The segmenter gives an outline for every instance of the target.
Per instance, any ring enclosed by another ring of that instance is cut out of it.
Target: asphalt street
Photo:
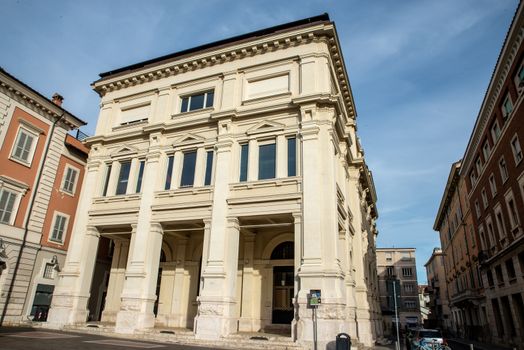
[[[0,349],[5,350],[67,350],[71,349],[78,350],[109,350],[142,349],[175,350],[214,350],[215,348],[193,346],[145,341],[130,339],[104,337],[97,335],[63,332],[41,329],[0,327]]]

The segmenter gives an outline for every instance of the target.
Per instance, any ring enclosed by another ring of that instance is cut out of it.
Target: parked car
[[[446,343],[440,331],[436,329],[419,329],[414,331],[413,337],[411,339],[409,345],[411,350],[424,349],[432,349],[432,345],[435,344],[435,350],[440,350]]]

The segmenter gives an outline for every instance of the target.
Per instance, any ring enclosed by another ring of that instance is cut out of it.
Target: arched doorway
[[[294,265],[280,265],[278,266],[273,266],[273,294],[272,317],[272,324],[290,324],[294,316],[293,300],[294,294]],[[294,260],[294,243],[289,241],[281,243],[275,247],[271,254],[271,261],[286,260]]]

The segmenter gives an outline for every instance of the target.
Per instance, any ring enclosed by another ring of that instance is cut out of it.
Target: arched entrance
[[[294,265],[280,265],[278,266],[273,266],[273,294],[272,317],[272,324],[290,324],[294,316],[293,300],[294,294]],[[286,241],[274,248],[270,259],[274,262],[294,259],[294,242]]]

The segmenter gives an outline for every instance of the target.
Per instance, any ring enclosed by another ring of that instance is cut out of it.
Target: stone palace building
[[[375,255],[377,209],[375,187],[356,133],[356,110],[335,26],[325,14],[204,45],[101,74],[92,87],[101,96],[101,108],[95,136],[86,141],[91,149],[68,255],[55,291],[47,323],[50,328],[99,320],[114,327],[115,332],[132,333],[158,327],[189,328],[198,339],[217,339],[241,332],[285,332],[300,345],[313,342],[312,310],[307,308],[307,296],[311,289],[321,289],[321,304],[318,309],[318,341],[321,346],[333,341],[339,332],[349,333],[354,341],[370,346],[382,334]]]

